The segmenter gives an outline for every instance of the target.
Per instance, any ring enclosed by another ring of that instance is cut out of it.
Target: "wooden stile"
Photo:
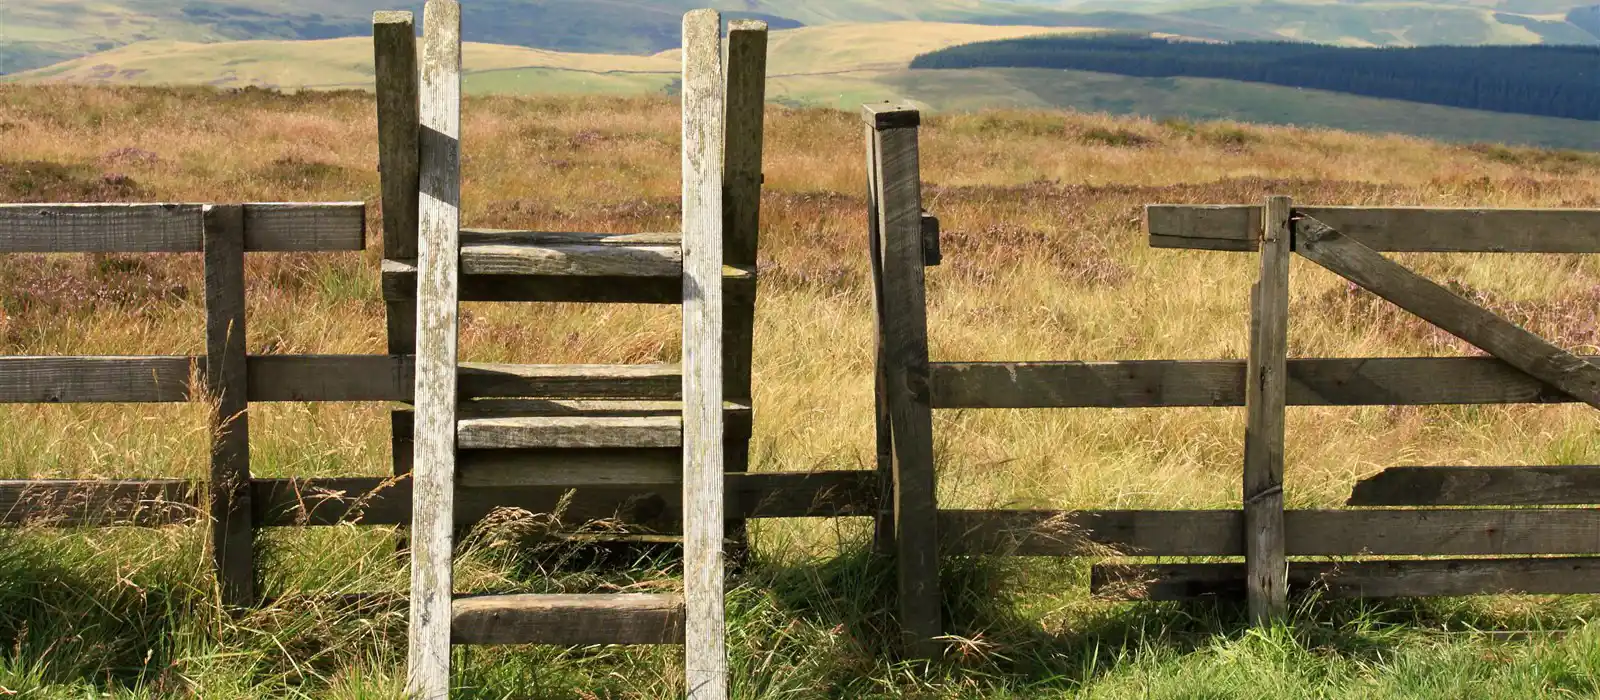
[[[1296,249],[1305,257],[1493,355],[1499,359],[1592,406],[1600,407],[1600,369],[1487,310],[1381,256],[1371,249],[1312,218],[1303,215],[1295,221]]]
[[[1246,377],[1246,401],[1247,423],[1244,448],[1243,501],[1245,514],[1247,586],[1250,617],[1256,626],[1265,626],[1286,616],[1287,573],[1284,549],[1284,500],[1283,487],[1290,259],[1292,246],[1290,223],[1292,202],[1284,196],[1268,199],[1260,248],[1260,273],[1252,293],[1251,335]]]
[[[682,151],[683,273],[683,415],[682,422],[683,468],[685,615],[685,663],[688,697],[692,700],[720,700],[727,697],[727,654],[725,646],[724,591],[723,400],[724,394],[723,337],[725,317],[722,288],[724,217],[724,105],[720,14],[709,9],[688,12],[683,19],[683,147]]]
[[[408,691],[415,700],[445,700],[450,692],[450,641],[452,614],[452,567],[456,430],[460,199],[460,140],[461,26],[460,5],[454,0],[428,0],[425,9],[421,85],[419,240],[416,338],[415,417],[411,578]]]
[[[254,603],[254,534],[251,520],[247,364],[244,262],[244,207],[215,205],[206,207],[204,215],[204,274],[206,294],[206,357],[205,386],[212,405],[210,491],[211,538],[210,547],[223,602],[242,607]]]
[[[876,168],[876,210],[870,215],[877,219],[883,280],[882,314],[884,374],[893,448],[895,543],[899,581],[899,607],[905,652],[913,658],[932,659],[939,657],[942,632],[934,458],[930,395],[918,137],[919,113],[913,108],[890,105],[866,105],[863,113],[873,132]]]

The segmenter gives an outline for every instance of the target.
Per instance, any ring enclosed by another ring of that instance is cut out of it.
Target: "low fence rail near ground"
[[[1359,597],[1600,592],[1600,558],[1573,556],[1600,552],[1600,509],[1522,507],[1600,503],[1600,467],[1393,467],[1356,485],[1347,510],[1290,510],[1283,508],[1284,416],[1286,405],[1362,406],[1581,402],[1600,407],[1600,368],[1387,259],[1380,252],[1600,253],[1600,210],[1536,210],[1300,207],[1281,196],[1253,206],[1151,206],[1146,210],[1150,244],[1156,247],[1257,253],[1261,272],[1253,291],[1248,361],[929,362],[924,285],[925,251],[938,250],[922,220],[918,163],[918,113],[909,107],[868,106],[873,256],[879,324],[879,467],[893,487],[893,547],[900,563],[900,611],[908,644],[919,653],[933,653],[940,626],[937,556],[1006,553],[1024,556],[1243,557],[1243,562],[1095,566],[1091,585],[1100,595],[1150,600],[1232,597],[1247,598],[1252,620],[1262,623],[1284,614],[1288,592],[1316,590],[1328,597]],[[933,409],[1221,407],[1246,407],[1242,510],[1158,511],[940,511],[934,499]],[[1489,357],[1288,359],[1287,355],[1288,269],[1293,252],[1489,353]],[[1330,560],[1365,556],[1434,558]]]

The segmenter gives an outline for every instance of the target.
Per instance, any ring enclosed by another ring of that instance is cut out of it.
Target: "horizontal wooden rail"
[[[596,594],[592,595],[487,595],[459,597],[453,601],[452,644],[494,645],[499,644],[539,644],[569,646],[594,645],[643,645],[682,644],[684,635],[684,599],[679,594]]]
[[[1600,551],[1600,511],[1571,509],[1537,510],[1299,510],[1285,513],[1286,554],[1290,556],[1415,555],[1464,556],[1481,555],[1582,554]],[[1212,511],[941,511],[939,531],[945,553],[957,555],[1078,556],[1088,555],[1169,556],[1243,556],[1244,518],[1240,510]]]
[[[1389,252],[1475,252],[1600,253],[1600,209],[1488,209],[1328,207],[1295,207],[1295,212],[1315,218],[1375,250]],[[1151,247],[1230,251],[1256,251],[1262,234],[1262,206],[1149,205],[1146,209],[1146,227]]]
[[[476,274],[464,273],[461,278],[461,300],[479,302],[535,302],[677,304],[682,302],[682,285],[680,276],[654,276],[526,274]],[[414,265],[404,261],[386,260],[382,266],[382,290],[385,301],[410,301],[416,298],[416,270]],[[725,298],[730,302],[749,298],[755,291],[756,271],[749,267],[724,266]]]
[[[0,204],[0,253],[140,252],[149,253],[201,252],[203,248],[204,204]],[[253,203],[244,205],[245,251],[275,252],[360,251],[365,246],[365,205],[360,202],[335,203]]]
[[[1420,467],[1393,467],[1357,483],[1347,504],[1354,506],[1502,506],[1600,504],[1600,466],[1424,466]]]
[[[154,479],[146,480],[0,480],[0,526],[32,524],[61,527],[127,525],[152,526],[193,522],[203,516],[204,483],[186,480]],[[348,522],[365,525],[398,525],[410,523],[411,485],[408,477],[352,477],[342,478],[255,479],[252,484],[253,518],[258,527],[329,526]],[[460,525],[474,524],[498,508],[509,507],[550,514],[567,493],[573,496],[561,518],[569,524],[615,519],[624,523],[668,530],[675,528],[680,513],[681,483],[662,484],[458,487],[456,517]],[[838,471],[830,472],[727,474],[729,517],[754,518],[836,517],[873,514],[877,506],[879,485],[873,471]]]
[[[935,408],[1078,408],[1232,407],[1244,405],[1246,362],[1242,360],[1141,360],[1105,362],[932,363],[931,368],[932,401]],[[1575,399],[1493,357],[1456,357],[1452,358],[1359,358],[1289,359],[1288,405],[1420,405],[1564,403]]]
[[[1600,594],[1600,557],[1539,558],[1501,559],[1405,560],[1330,562],[1291,562],[1288,567],[1290,593],[1318,595],[1329,598],[1365,598],[1518,594]],[[1128,600],[1171,601],[1211,598],[1243,600],[1245,592],[1245,568],[1243,563],[1212,564],[1098,565],[1091,570],[1091,590],[1099,597]]]
[[[0,403],[169,403],[190,401],[190,379],[204,376],[205,356],[56,356],[52,357],[0,357]],[[247,369],[250,401],[269,402],[410,401],[414,363],[410,356],[364,355],[257,355],[248,358]],[[460,391],[464,398],[533,397],[675,399],[681,392],[681,378],[676,365],[526,365],[463,363],[460,372]]]

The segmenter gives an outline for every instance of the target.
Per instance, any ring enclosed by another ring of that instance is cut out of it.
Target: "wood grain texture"
[[[675,249],[681,246],[681,232],[605,233],[553,231],[540,231],[515,229],[464,228],[460,234],[463,246],[504,244],[518,246],[606,246],[629,247],[669,247]]]
[[[204,204],[0,204],[0,253],[51,252],[202,252],[204,248]],[[356,251],[364,248],[364,204],[359,202],[337,203],[253,203],[244,205],[244,246],[247,251],[271,252]]]
[[[0,526],[61,527],[155,526],[191,523],[203,518],[204,485],[193,481],[166,479],[130,480],[0,480]]]
[[[1265,222],[1260,248],[1259,276],[1252,290],[1251,334],[1246,376],[1246,405],[1247,423],[1244,445],[1243,502],[1245,518],[1248,606],[1252,623],[1261,628],[1287,616],[1287,571],[1284,550],[1284,498],[1283,487],[1290,264],[1292,240],[1290,229],[1291,199],[1284,197],[1270,197],[1264,210]]]
[[[912,658],[935,659],[942,653],[937,638],[942,636],[938,554],[937,513],[923,257],[921,184],[917,128],[911,127],[879,128],[875,131],[877,209],[869,214],[877,218],[883,271],[883,353],[893,448],[894,493],[900,622],[906,654]],[[864,108],[869,124],[885,124],[883,113],[915,110],[870,104]],[[914,118],[905,116],[889,118],[888,123],[902,123]]]
[[[457,434],[458,449],[613,448],[657,448],[688,447],[684,418],[673,416],[617,417],[562,417],[483,418],[460,420]]]
[[[1487,310],[1385,258],[1369,248],[1314,219],[1302,217],[1295,222],[1296,248],[1303,256],[1515,367],[1585,403],[1600,408],[1600,369]]]
[[[254,534],[251,518],[245,286],[244,207],[238,206],[208,205],[204,212],[204,267],[207,356],[204,375],[207,398],[211,402],[209,496],[210,533],[209,548],[223,602],[238,607],[254,603]]]
[[[723,339],[725,314],[722,284],[724,217],[724,157],[725,117],[720,14],[710,9],[687,12],[683,21],[682,159],[683,409],[682,419],[684,538],[685,661],[689,700],[724,700],[728,693],[728,664],[725,637],[724,580],[725,499],[724,494],[724,394]]]
[[[1288,565],[1288,583],[1296,594],[1314,594],[1324,598],[1369,598],[1519,594],[1600,594],[1600,557],[1560,557],[1548,558],[1361,561],[1339,562],[1293,562]],[[1091,591],[1099,597],[1126,600],[1167,601],[1244,598],[1245,570],[1241,564],[1210,564],[1096,565],[1091,572]]]
[[[874,523],[874,552],[883,556],[892,556],[896,550],[894,508],[894,456],[892,422],[889,405],[885,337],[887,322],[885,315],[881,220],[876,214],[881,208],[878,184],[881,180],[875,125],[870,123],[865,126],[868,218],[867,223],[867,241],[874,307],[874,392],[875,466],[880,476],[883,499]],[[929,381],[938,387],[936,375]],[[933,364],[930,371],[936,372],[939,365]]]
[[[1288,556],[1407,555],[1465,556],[1482,555],[1583,554],[1600,551],[1600,511],[1570,509],[1546,510],[1461,509],[1457,510],[1290,510],[1285,513],[1285,551]],[[1241,556],[1245,553],[1243,511],[943,511],[940,515],[943,548],[951,555],[1075,556],[1120,554],[1134,556]]]
[[[1573,505],[1600,503],[1600,466],[1419,466],[1415,467],[1392,467],[1357,483],[1346,505],[1359,506],[1476,506]]]
[[[672,594],[610,594],[606,595],[487,595],[458,598],[453,605],[452,637],[455,644],[501,645],[510,644],[544,644],[566,646],[679,644],[683,642],[685,609],[683,596]]]
[[[1237,360],[1145,360],[1106,362],[933,363],[932,368],[932,396],[934,408],[1078,408],[1232,407],[1244,405],[1246,362]],[[1574,402],[1573,398],[1492,356],[1452,358],[1347,358],[1289,359],[1287,405],[1428,405],[1546,403]],[[1585,357],[1591,364],[1598,358]]]
[[[457,484],[455,525],[469,527],[500,508],[519,508],[535,514],[560,514],[562,523],[573,525],[602,520],[660,531],[676,531],[682,521],[682,483],[616,486],[596,485],[574,489],[564,486],[467,487]],[[367,525],[392,525],[409,523],[412,511],[412,484],[408,478],[352,477],[300,479],[257,479],[253,499],[258,527],[327,526],[349,522]],[[727,514],[742,518],[825,518],[870,515],[879,503],[875,480],[871,471],[726,474],[724,482]],[[559,507],[570,494],[564,510]]]
[[[459,292],[461,18],[456,0],[428,0],[425,8],[420,97],[420,173],[417,346],[415,378],[414,508],[411,514],[412,553],[409,640],[408,691],[413,700],[447,700],[450,689],[450,656],[456,433],[458,300]]]
[[[768,43],[768,24],[758,20],[731,20],[728,29],[725,72],[725,137],[723,177],[724,197],[723,231],[724,263],[753,270],[757,266],[760,235],[764,144],[764,121]],[[730,400],[748,400],[752,395],[752,369],[756,300],[755,293],[727,299],[724,333],[725,397]]]
[[[461,365],[461,398],[523,397],[621,399],[677,399],[681,397],[683,381],[679,365],[523,365],[474,363]]]
[[[673,305],[682,303],[682,286],[679,276],[658,277],[579,276],[561,275],[465,275],[461,282],[462,301],[511,302],[621,303]],[[415,299],[415,266],[401,261],[384,261],[382,281],[384,299],[394,302]],[[730,304],[755,299],[755,267],[725,266],[723,270],[725,290]]]
[[[462,246],[462,273],[470,275],[525,275],[601,277],[663,277],[678,279],[682,273],[681,250],[675,246],[640,246],[549,244],[472,244]]]
[[[1600,210],[1572,209],[1467,209],[1343,207],[1299,207],[1295,211],[1323,222],[1372,249],[1385,252],[1512,252],[1587,253],[1600,252]],[[1146,227],[1151,247],[1231,251],[1255,251],[1262,232],[1262,206],[1149,205],[1146,209]]]
[[[36,357],[17,356],[0,358],[0,403],[19,403],[184,402],[190,399],[190,378],[204,371],[203,358],[168,356],[122,356]]]
[[[419,178],[419,80],[414,19],[409,11],[379,11],[373,15],[374,46],[380,182],[383,217],[383,258],[412,261],[417,257]]]

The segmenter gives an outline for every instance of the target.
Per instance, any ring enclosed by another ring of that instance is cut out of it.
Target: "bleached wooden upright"
[[[727,697],[727,658],[725,644],[723,545],[724,528],[723,305],[723,132],[724,116],[720,14],[710,10],[696,10],[684,17],[682,222],[683,270],[683,484],[685,575],[685,662],[688,698],[692,700],[721,700]]]
[[[417,316],[416,333],[414,467],[408,694],[416,700],[449,698],[452,606],[452,547],[456,434],[460,173],[459,142],[460,68],[460,5],[453,0],[429,0],[425,9],[421,83],[420,182]]]

